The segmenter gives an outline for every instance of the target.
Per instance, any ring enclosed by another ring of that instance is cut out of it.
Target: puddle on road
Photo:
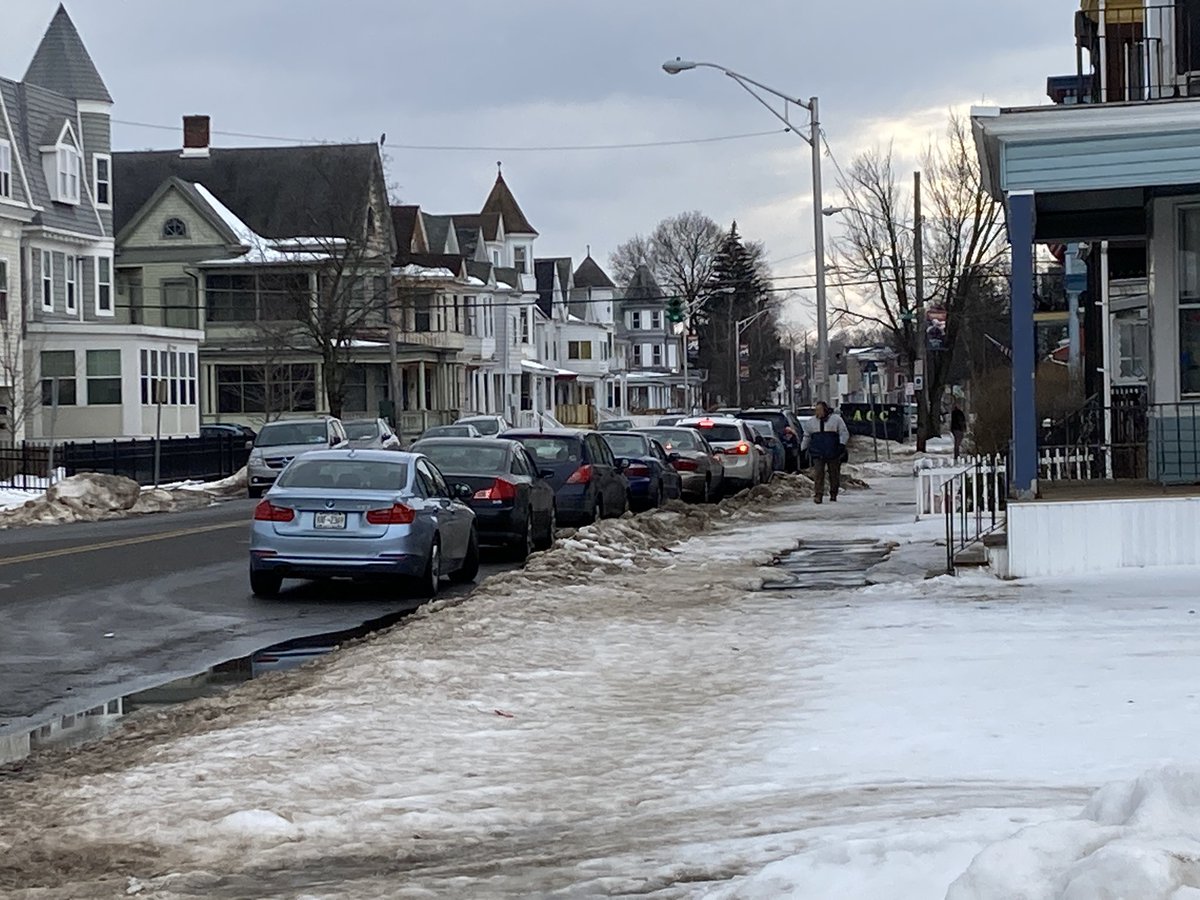
[[[874,540],[850,540],[805,541],[795,550],[780,559],[777,566],[786,577],[763,584],[763,590],[780,591],[800,588],[811,590],[833,590],[866,586],[868,582],[866,576],[868,570],[887,559],[892,550],[892,545]]]
[[[237,685],[267,674],[296,668],[345,644],[395,624],[412,613],[411,609],[367,621],[356,627],[297,638],[274,644],[242,657],[226,661],[193,675],[167,682],[146,690],[125,694],[84,710],[55,717],[33,728],[8,735],[0,732],[0,767],[17,762],[45,749],[68,747],[94,740],[117,728],[127,717],[140,710],[167,707],[195,699],[217,695]]]

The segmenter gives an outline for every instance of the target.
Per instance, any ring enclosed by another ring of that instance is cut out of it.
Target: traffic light
[[[672,297],[668,300],[667,311],[667,320],[673,323],[678,323],[683,321],[684,317],[684,311],[682,298],[678,297]]]

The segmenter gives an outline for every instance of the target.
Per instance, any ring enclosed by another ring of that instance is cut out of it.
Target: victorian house
[[[0,438],[91,438],[152,435],[156,429],[156,400],[162,400],[164,433],[191,434],[198,430],[197,347],[201,334],[195,319],[138,318],[117,294],[114,258],[114,211],[121,201],[122,184],[114,178],[110,133],[113,99],[65,9],[60,5],[20,82],[0,78],[0,356]]]

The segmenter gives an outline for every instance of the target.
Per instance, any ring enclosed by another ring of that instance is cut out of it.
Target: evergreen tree
[[[777,318],[768,281],[768,272],[761,243],[744,243],[734,222],[720,245],[703,296],[703,303],[692,321],[699,338],[699,363],[709,371],[706,386],[708,407],[736,405],[740,369],[742,407],[757,405],[767,401],[778,383],[783,352],[777,329]],[[743,325],[740,344],[748,348],[748,356],[739,360],[737,324],[757,315],[756,319]]]

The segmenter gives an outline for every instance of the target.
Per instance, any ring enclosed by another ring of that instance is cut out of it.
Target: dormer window
[[[0,198],[12,199],[12,150],[10,142],[6,140],[0,140]]]
[[[519,274],[527,274],[527,248],[523,246],[518,246],[513,249],[514,267]]]
[[[80,180],[81,158],[76,147],[60,145],[57,149],[57,201],[67,203],[78,204],[80,200]]]
[[[168,239],[179,239],[186,238],[188,234],[187,225],[183,220],[177,217],[170,217],[164,223],[162,229],[162,237]]]

